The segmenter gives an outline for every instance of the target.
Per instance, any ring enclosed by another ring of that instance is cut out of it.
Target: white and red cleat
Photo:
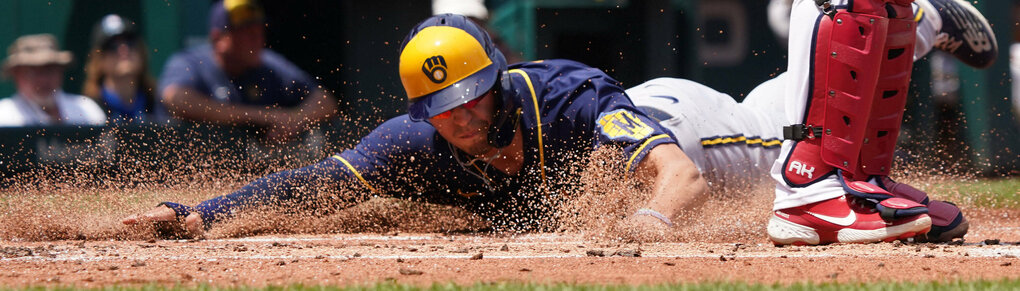
[[[845,195],[840,197],[801,206],[774,211],[767,228],[768,235],[775,245],[814,245],[834,243],[865,243],[905,239],[926,233],[931,229],[932,221],[926,213],[926,208],[921,204],[901,198],[888,198],[876,204],[864,205],[871,202],[858,203],[860,198]],[[875,208],[886,209],[881,212]]]

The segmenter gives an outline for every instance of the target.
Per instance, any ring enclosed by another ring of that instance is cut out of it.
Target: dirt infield
[[[125,214],[145,209],[149,203],[132,198],[135,194],[116,196],[99,194],[107,202],[134,199],[131,203],[99,203],[108,207],[93,211],[59,212],[70,204],[52,196],[34,196],[31,211],[9,206],[0,216],[6,222],[0,226],[0,287],[61,286],[94,287],[138,284],[240,286],[254,287],[295,283],[315,285],[341,285],[389,282],[417,284],[448,283],[469,284],[493,282],[631,284],[720,281],[764,283],[913,281],[1020,278],[1020,209],[964,207],[972,226],[963,244],[932,244],[892,243],[775,248],[763,237],[768,204],[761,201],[768,195],[718,200],[703,207],[713,216],[698,213],[685,219],[676,236],[657,243],[630,243],[589,222],[574,231],[543,233],[470,232],[477,222],[449,219],[464,216],[448,208],[424,208],[384,199],[324,218],[278,216],[243,219],[217,226],[205,240],[155,240],[151,232],[122,226],[115,220]],[[734,205],[745,205],[745,211],[713,212]],[[158,191],[144,199],[161,199],[164,192]],[[133,205],[118,210],[116,205]]]
[[[265,209],[239,214],[232,220],[215,225],[204,240],[155,240],[152,227],[126,227],[119,222],[122,217],[149,209],[160,201],[176,201],[191,205],[239,187],[254,177],[196,177],[165,185],[134,184],[130,187],[88,187],[70,182],[29,183],[0,193],[0,287],[47,286],[95,287],[142,284],[235,286],[367,284],[391,281],[409,284],[511,282],[544,283],[641,284],[718,281],[765,283],[915,281],[1020,278],[1020,209],[1015,201],[995,199],[1016,196],[1018,189],[966,190],[948,187],[975,180],[943,175],[909,176],[904,180],[959,204],[971,223],[970,232],[962,243],[945,245],[901,243],[776,248],[764,236],[773,196],[772,187],[730,185],[713,191],[704,205],[678,216],[676,232],[650,239],[628,237],[619,222],[636,209],[645,196],[636,182],[618,178],[611,169],[585,171],[556,215],[556,223],[550,232],[490,231],[496,228],[456,207],[428,205],[393,199],[372,199],[354,207],[318,212]]]
[[[372,234],[261,236],[247,238],[196,240],[2,242],[0,249],[0,285],[9,287],[70,285],[84,287],[143,284],[241,286],[260,286],[296,283],[311,284],[366,284],[388,281],[411,284],[501,282],[626,284],[722,281],[775,283],[818,282],[932,281],[1020,278],[1020,229],[1016,211],[987,212],[972,221],[972,231],[964,244],[914,244],[892,243],[775,248],[763,238],[731,243],[616,243],[587,239],[584,235],[568,233],[502,236],[483,234]]]

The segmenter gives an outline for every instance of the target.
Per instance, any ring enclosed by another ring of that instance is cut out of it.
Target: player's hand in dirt
[[[144,213],[128,216],[121,220],[123,224],[131,226],[143,226],[152,225],[156,232],[157,236],[164,238],[190,238],[201,237],[203,233],[201,216],[197,213],[191,213],[180,222],[177,218],[174,210],[164,205],[160,205]]]

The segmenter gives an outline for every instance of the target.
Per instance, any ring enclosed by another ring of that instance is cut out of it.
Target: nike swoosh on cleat
[[[856,222],[856,214],[852,211],[845,217],[835,217],[808,212],[807,213],[825,221],[838,225],[843,226],[849,226]]]

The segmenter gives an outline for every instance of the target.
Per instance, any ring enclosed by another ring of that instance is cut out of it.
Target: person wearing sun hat
[[[15,81],[16,93],[9,98],[0,100],[0,127],[40,126],[61,124],[78,125],[104,125],[107,116],[98,105],[89,98],[64,92],[61,88],[64,78],[64,70],[74,59],[69,51],[58,50],[56,38],[50,34],[36,34],[19,37],[8,49],[8,56],[4,61],[2,67],[4,77]]]

